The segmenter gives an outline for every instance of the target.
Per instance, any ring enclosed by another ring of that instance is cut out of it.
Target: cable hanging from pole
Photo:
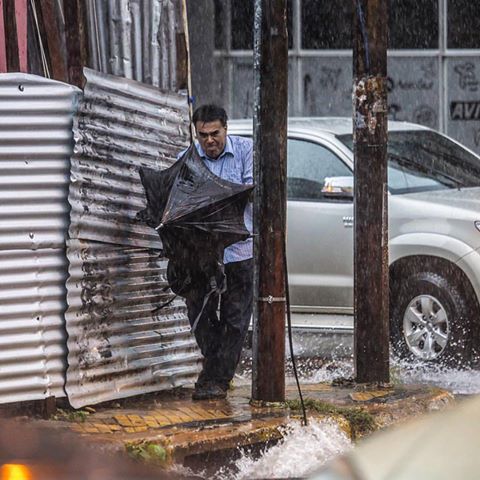
[[[297,369],[295,356],[293,346],[292,326],[291,321],[290,303],[289,292],[288,270],[287,257],[286,240],[286,236],[284,233],[283,238],[283,247],[284,251],[283,253],[285,276],[285,291],[286,303],[287,325],[289,344],[290,353],[294,375],[301,405],[302,411],[303,421],[303,425],[307,427],[308,422],[305,405],[302,392]]]

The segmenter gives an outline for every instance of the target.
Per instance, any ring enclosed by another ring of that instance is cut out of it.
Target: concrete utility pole
[[[387,64],[387,0],[354,0],[354,35],[353,68],[354,74],[353,97],[354,106],[353,117],[355,169],[355,194],[354,205],[355,227],[354,256],[354,290],[355,334],[354,341],[356,381],[360,383],[389,382],[389,345],[388,218],[387,187],[387,91],[386,86]]]
[[[256,186],[254,206],[255,266],[252,399],[264,401],[283,401],[285,397],[285,284],[284,250],[286,229],[286,170],[288,73],[288,50],[286,16],[286,0],[255,0],[255,24],[254,67],[255,89],[254,124],[254,154],[255,164],[254,181]]]

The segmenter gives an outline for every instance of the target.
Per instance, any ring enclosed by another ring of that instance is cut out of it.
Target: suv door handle
[[[353,228],[354,222],[354,217],[352,216],[344,216],[342,220],[343,220],[343,223],[346,228]]]

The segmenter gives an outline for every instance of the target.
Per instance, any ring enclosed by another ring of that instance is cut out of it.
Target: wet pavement
[[[87,440],[89,444],[113,453],[124,452],[132,447],[151,444],[161,446],[166,453],[166,463],[182,464],[187,457],[219,451],[225,451],[243,446],[263,445],[268,442],[274,442],[282,437],[282,428],[294,420],[300,421],[301,413],[292,401],[289,406],[284,404],[253,405],[250,401],[250,385],[240,385],[230,390],[227,400],[203,401],[191,401],[192,389],[184,388],[170,392],[151,394],[78,410],[60,410],[48,420],[28,419],[29,425],[46,426],[51,429],[74,432]],[[359,412],[373,420],[375,429],[394,424],[426,412],[443,408],[455,401],[452,394],[437,387],[410,385],[398,385],[382,388],[369,388],[346,384],[319,383],[303,385],[302,392],[310,406],[322,407],[308,411],[309,418],[332,418],[353,440],[362,434],[355,422]],[[287,398],[292,400],[299,397],[294,386],[287,386]]]

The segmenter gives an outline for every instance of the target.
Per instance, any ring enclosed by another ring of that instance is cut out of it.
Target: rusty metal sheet
[[[156,307],[170,300],[173,295],[166,287],[166,261],[159,256],[157,251],[134,247],[128,247],[71,239],[68,246],[69,269],[70,277],[67,283],[69,308],[66,316],[68,332],[68,354],[67,391],[70,402],[74,408],[107,400],[175,387],[193,381],[198,373],[200,354],[190,330],[183,301],[178,298],[155,314]]]
[[[139,167],[164,168],[172,164],[180,150],[187,146],[189,138],[187,97],[170,92],[162,92],[153,87],[129,80],[84,69],[87,82],[83,98],[74,121],[74,131],[75,145],[71,168],[71,182],[69,198],[72,209],[71,214],[70,237],[158,249],[161,245],[158,235],[151,229],[135,220],[136,213],[145,206],[144,192],[138,174]]]
[[[166,287],[166,260],[161,257],[159,237],[154,230],[135,220],[136,213],[145,206],[145,196],[138,172],[139,167],[166,168],[174,162],[178,153],[188,144],[188,104],[185,96],[160,91],[156,88],[133,81],[85,69],[86,83],[84,95],[74,119],[74,154],[71,160],[71,180],[69,196],[71,211],[68,248],[69,272],[66,320],[68,335],[68,364],[66,389],[71,404],[76,407],[178,386],[192,381],[198,374],[200,354],[190,330],[184,303],[178,298],[155,314],[158,307],[172,298],[173,294]]]
[[[72,153],[71,129],[73,113],[80,90],[72,86],[32,75],[18,73],[0,74],[0,340],[0,404],[65,396],[64,390],[67,352],[65,326],[67,262],[65,247],[65,238],[69,221],[67,200],[69,177],[69,160]]]

